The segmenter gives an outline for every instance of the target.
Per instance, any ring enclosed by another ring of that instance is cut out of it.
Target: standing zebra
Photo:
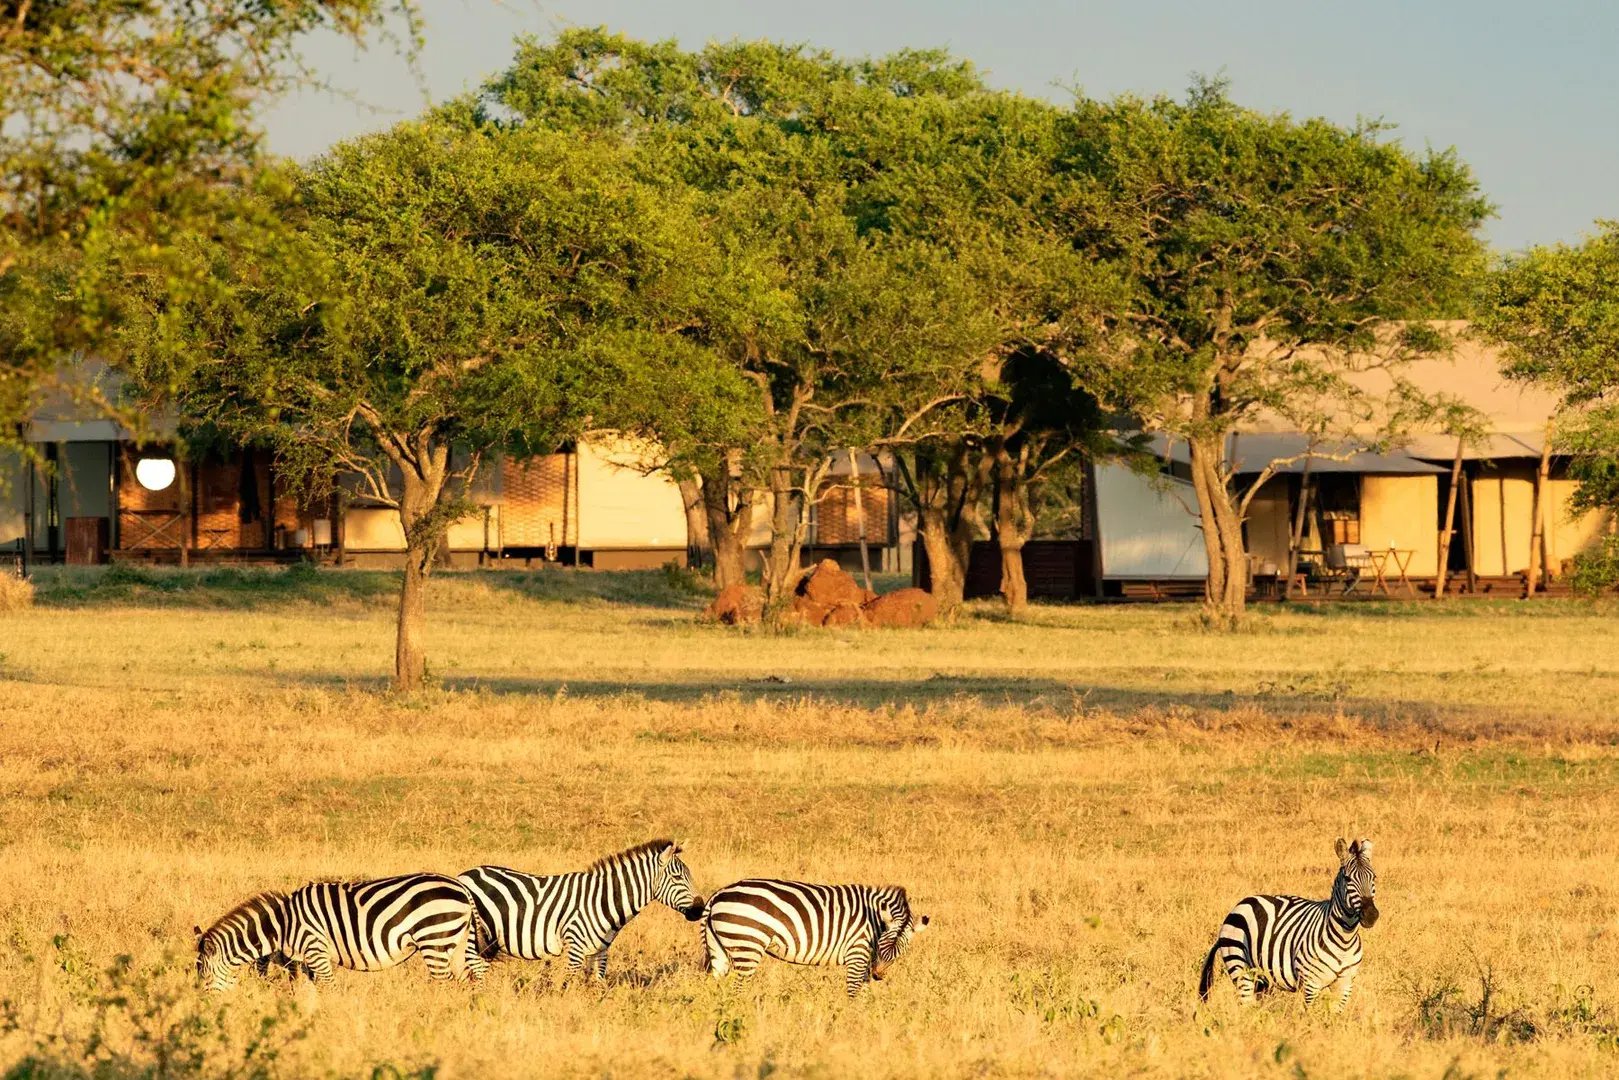
[[[316,982],[332,979],[334,965],[369,972],[394,966],[420,950],[432,978],[466,978],[466,948],[472,936],[471,896],[455,878],[424,873],[360,882],[314,882],[287,894],[267,891],[242,902],[204,932],[198,926],[197,971],[207,990],[223,991],[235,985],[239,967],[277,957],[295,967],[301,963]]]
[[[526,959],[566,954],[569,971],[578,971],[589,961],[594,978],[605,979],[608,949],[617,935],[643,907],[655,900],[681,912],[690,922],[702,918],[703,900],[694,892],[688,868],[679,857],[681,848],[676,842],[660,838],[600,859],[585,870],[542,877],[496,866],[479,866],[460,875],[459,880],[472,895],[478,921],[476,950],[468,963],[481,974],[489,958],[502,953]]]
[[[1237,988],[1242,1002],[1251,1005],[1257,992],[1275,987],[1291,992],[1303,989],[1307,1006],[1336,982],[1342,986],[1335,1009],[1346,1006],[1362,956],[1360,927],[1372,927],[1380,916],[1375,901],[1375,872],[1371,863],[1371,842],[1363,838],[1347,844],[1341,837],[1334,846],[1341,863],[1329,898],[1313,901],[1294,896],[1264,895],[1246,897],[1226,916],[1216,942],[1204,961],[1199,988],[1200,998],[1208,999],[1217,956]]]
[[[825,885],[751,878],[720,889],[710,897],[704,931],[708,970],[717,979],[733,969],[742,977],[750,977],[765,954],[795,964],[840,964],[845,967],[847,993],[853,998],[869,978],[881,980],[915,934],[928,925],[929,917],[913,918],[905,889],[893,886]]]

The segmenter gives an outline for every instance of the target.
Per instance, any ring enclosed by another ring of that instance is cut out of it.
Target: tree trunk
[[[794,541],[800,525],[799,517],[804,512],[799,506],[789,467],[777,466],[770,473],[772,516],[772,533],[769,559],[765,576],[766,603],[774,602],[787,595],[796,584],[800,568],[797,564],[798,545]]]
[[[973,465],[970,446],[964,439],[938,451],[917,450],[913,497],[918,515],[918,529],[929,559],[931,591],[942,614],[950,614],[962,605],[971,544],[976,535],[979,516],[978,503],[983,489],[984,469]]]
[[[675,479],[680,493],[685,517],[687,540],[686,546],[688,567],[697,571],[707,571],[713,563],[713,546],[710,540],[710,528],[702,490],[702,479],[695,474],[682,474]]]
[[[424,680],[426,667],[425,648],[425,589],[437,544],[418,544],[407,548],[397,624],[395,689],[409,693],[420,689]]]
[[[1003,441],[997,443],[993,451],[995,532],[1000,554],[1000,591],[1010,615],[1017,616],[1027,611],[1028,591],[1023,562],[1023,549],[1033,530],[1033,516],[1030,508],[1028,487],[1021,458],[1015,457]]]
[[[426,606],[425,587],[449,523],[438,511],[448,471],[448,450],[444,447],[431,447],[421,440],[415,460],[407,464],[402,462],[403,488],[399,511],[406,540],[405,561],[397,623],[395,689],[405,693],[421,689],[426,672],[425,639]]]
[[[1242,537],[1240,516],[1235,501],[1223,475],[1224,441],[1219,435],[1197,437],[1190,441],[1191,469],[1202,522],[1209,571],[1205,592],[1205,608],[1218,623],[1232,628],[1241,621],[1246,609],[1247,557]]]
[[[701,493],[713,552],[715,583],[719,589],[745,584],[745,554],[747,541],[751,533],[753,509],[752,493],[735,480],[727,460],[723,459],[701,473]]]
[[[918,529],[928,559],[930,580],[928,589],[934,597],[942,614],[953,613],[963,602],[965,583],[965,560],[958,548],[951,543],[946,511],[942,508],[930,506],[918,510]]]

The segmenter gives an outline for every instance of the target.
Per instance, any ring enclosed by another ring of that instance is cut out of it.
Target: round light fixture
[[[169,458],[142,458],[137,461],[135,468],[136,479],[143,488],[155,492],[166,490],[174,483],[177,474],[175,461]]]

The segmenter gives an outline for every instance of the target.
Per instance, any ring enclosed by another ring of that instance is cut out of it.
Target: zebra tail
[[[1209,951],[1204,962],[1199,983],[1199,996],[1201,1000],[1207,1000],[1212,987],[1216,958],[1219,947],[1218,941]]]

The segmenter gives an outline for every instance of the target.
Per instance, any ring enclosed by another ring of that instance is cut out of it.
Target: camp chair
[[[1361,544],[1335,544],[1326,546],[1325,553],[1326,570],[1334,578],[1341,578],[1345,583],[1342,595],[1347,596],[1356,588],[1364,572],[1371,568],[1371,559],[1367,548]]]

